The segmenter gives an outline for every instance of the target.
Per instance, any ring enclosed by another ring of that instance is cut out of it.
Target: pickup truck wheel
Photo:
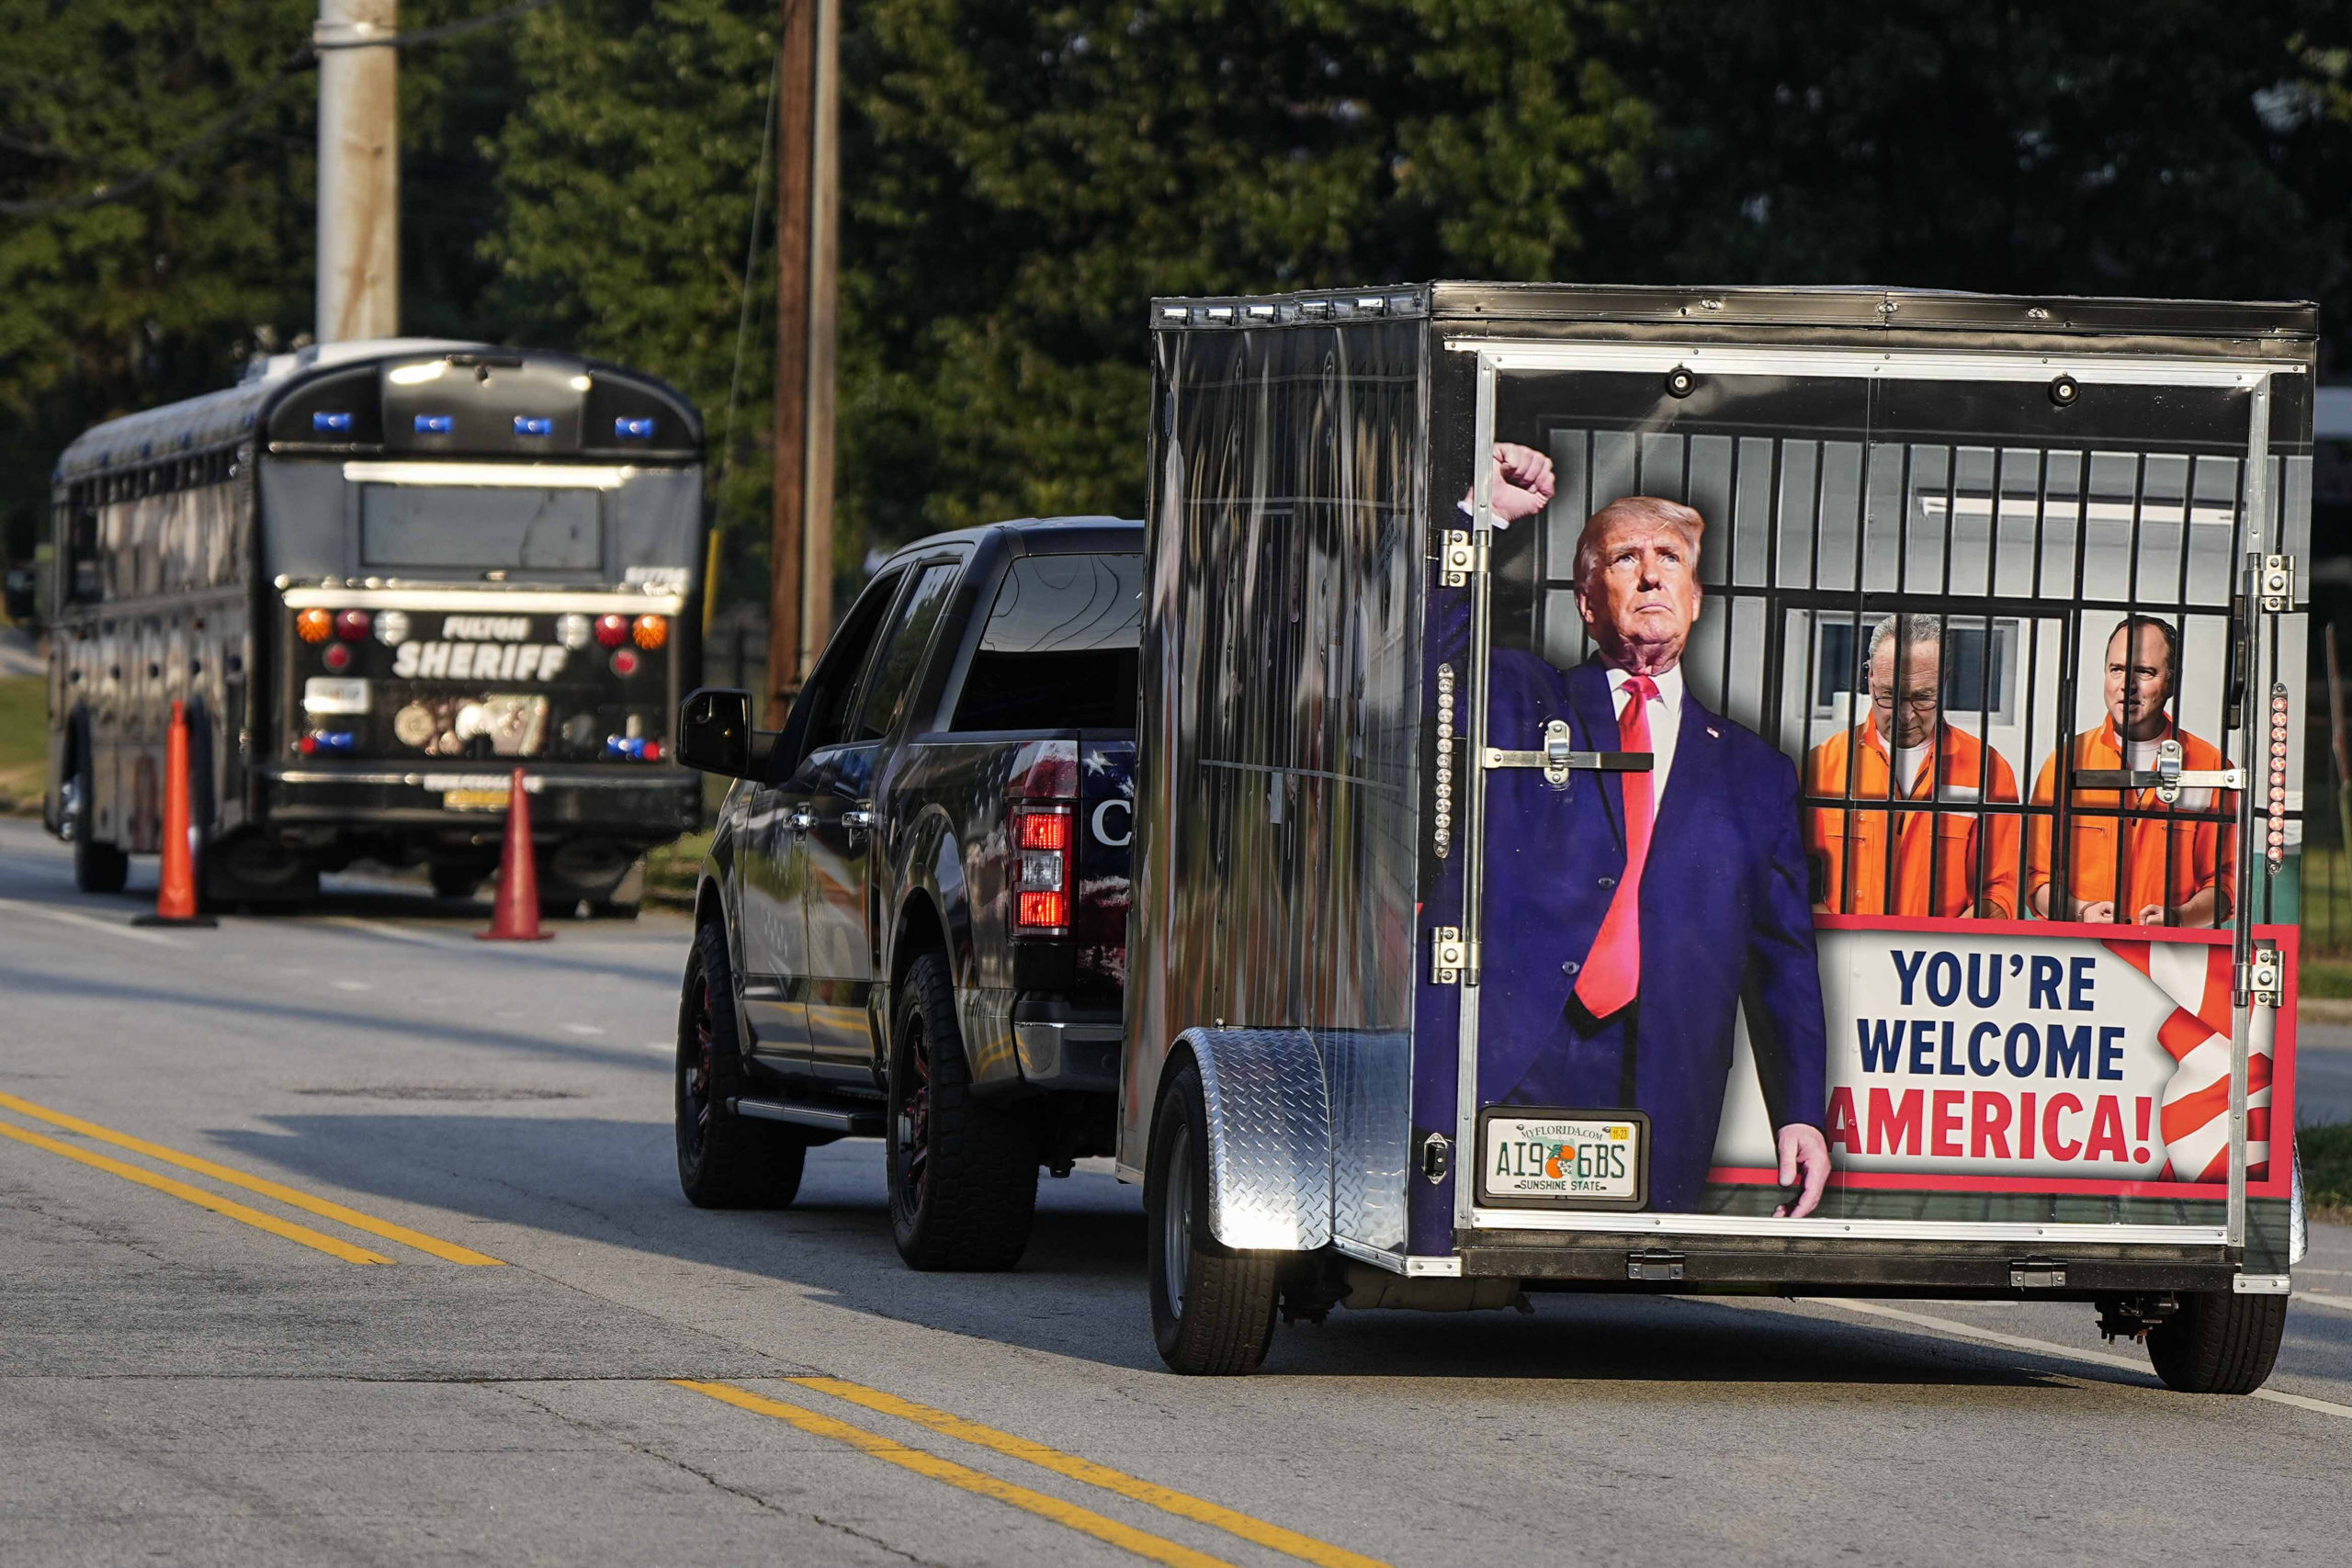
[[[2259,1388],[2271,1372],[2282,1338],[2289,1300],[2286,1294],[2240,1294],[2215,1292],[2183,1294],[2177,1314],[2155,1325],[2147,1337],[2151,1359],[2163,1382],[2176,1391],[2205,1393],[2246,1394]]]
[[[1039,1154],[1031,1130],[1019,1117],[973,1098],[946,964],[936,953],[917,958],[901,984],[894,1010],[894,1039],[889,1068],[886,1166],[894,1235],[900,1257],[910,1267],[928,1270],[994,1270],[1012,1268],[1026,1247],[1034,1219]]]
[[[729,1110],[729,1102],[742,1091],[742,1067],[733,1000],[732,978],[723,926],[713,923],[700,929],[691,948],[680,1012],[674,1100],[677,1162],[682,1189],[689,1201],[700,1208],[781,1208],[794,1201],[803,1174],[807,1145],[789,1126],[745,1120]]]
[[[1187,1059],[1170,1080],[1156,1119],[1146,1180],[1148,1281],[1154,1337],[1162,1359],[1174,1371],[1190,1375],[1229,1375],[1251,1372],[1261,1365],[1270,1345],[1277,1303],[1280,1258],[1274,1255],[1235,1252],[1216,1247],[1209,1233],[1207,1120],[1199,1069]]]

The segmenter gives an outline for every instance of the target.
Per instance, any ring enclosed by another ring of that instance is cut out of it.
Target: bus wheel
[[[896,1245],[904,1262],[919,1270],[1000,1270],[1014,1267],[1026,1247],[1034,1222],[1038,1165],[1036,1140],[1025,1120],[973,1097],[945,960],[935,953],[917,957],[901,984],[893,1011],[893,1046],[888,1067],[886,1120],[886,1179]]]
[[[1146,1181],[1148,1283],[1154,1336],[1159,1353],[1172,1371],[1190,1375],[1227,1375],[1251,1372],[1261,1365],[1270,1345],[1277,1303],[1280,1257],[1232,1251],[1217,1246],[1210,1235],[1208,1213],[1208,1145],[1205,1101],[1198,1068],[1188,1058],[1171,1077],[1156,1118]]]
[[[786,1125],[744,1120],[730,1109],[730,1101],[743,1091],[743,1073],[724,928],[713,922],[701,927],[690,950],[679,1016],[674,1100],[676,1154],[681,1187],[689,1201],[698,1208],[782,1208],[792,1203],[802,1179],[807,1145]]]
[[[96,838],[94,782],[86,761],[78,765],[68,785],[71,795],[65,808],[72,827],[75,886],[83,893],[108,894],[120,892],[127,883],[128,857],[116,844],[99,842]]]
[[[2289,1301],[2287,1294],[2241,1294],[2214,1292],[2182,1294],[2177,1313],[2153,1327],[2147,1340],[2154,1369],[2167,1386],[2181,1393],[2250,1394],[2270,1375],[2282,1338]]]
[[[436,863],[429,865],[429,877],[434,895],[437,899],[448,900],[471,899],[484,876],[477,866]]]

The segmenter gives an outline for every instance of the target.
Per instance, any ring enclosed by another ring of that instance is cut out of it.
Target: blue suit
[[[1826,1097],[1825,1024],[1792,762],[1754,733],[1702,707],[1686,689],[1672,773],[1658,805],[1641,893],[1641,976],[1636,1002],[1595,1024],[1570,998],[1625,865],[1623,783],[1641,774],[1574,773],[1566,787],[1550,785],[1540,769],[1500,769],[1487,773],[1486,886],[1479,1012],[1479,1101],[1585,1110],[1639,1108],[1651,1118],[1650,1209],[1673,1212],[1696,1208],[1716,1140],[1741,1002],[1772,1124],[1823,1123]],[[1547,720],[1566,717],[1577,750],[1617,750],[1619,729],[1604,666],[1592,662],[1564,672],[1527,651],[1496,649],[1490,659],[1489,745],[1537,750]]]

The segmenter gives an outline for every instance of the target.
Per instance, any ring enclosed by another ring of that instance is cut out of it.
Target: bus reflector
[[[345,609],[336,616],[336,633],[344,641],[364,641],[370,632],[371,617],[368,611],[359,609]]]
[[[547,436],[552,434],[555,423],[551,417],[517,415],[513,418],[514,434],[526,436]]]
[[[447,414],[417,414],[414,418],[414,429],[417,433],[444,434],[452,433],[454,426],[454,416]]]
[[[320,607],[302,610],[297,618],[296,626],[299,636],[306,642],[314,644],[325,641],[333,633],[334,616],[327,611]]]
[[[348,433],[353,427],[353,414],[347,412],[319,412],[312,414],[312,427],[315,433]]]
[[[636,618],[632,632],[633,639],[639,648],[649,651],[658,650],[665,645],[667,634],[667,618],[657,615],[645,615]]]
[[[640,663],[638,654],[632,649],[624,648],[614,652],[610,661],[610,667],[615,675],[624,677],[633,676],[638,671]]]
[[[656,420],[649,417],[619,417],[615,420],[614,430],[616,438],[643,440],[651,439],[656,432]]]
[[[605,615],[597,619],[594,629],[595,639],[602,645],[608,648],[619,648],[629,639],[630,622],[628,617],[618,615]]]

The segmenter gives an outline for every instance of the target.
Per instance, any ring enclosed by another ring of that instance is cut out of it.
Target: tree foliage
[[[2127,6],[1730,0],[867,0],[845,8],[839,564],[930,529],[1015,513],[1139,507],[1149,297],[1453,276],[1741,283],[1874,282],[2003,290],[2320,299],[2336,343],[2352,311],[2352,17],[2337,0],[2147,0]],[[765,107],[783,0],[567,0],[505,28],[403,55],[404,318],[411,329],[586,350],[664,374],[706,409],[716,446],[735,408],[718,513],[729,536],[728,594],[763,599],[774,321],[772,221],[755,226]],[[302,332],[311,313],[312,79],[301,76],[223,141],[124,203],[0,222],[0,505],[19,551],[56,448],[96,417],[225,383],[250,347]],[[312,0],[220,0],[198,9],[139,0],[0,0],[0,201],[61,196],[152,164],[269,78],[308,30]],[[409,28],[485,12],[491,0],[407,0]]]

